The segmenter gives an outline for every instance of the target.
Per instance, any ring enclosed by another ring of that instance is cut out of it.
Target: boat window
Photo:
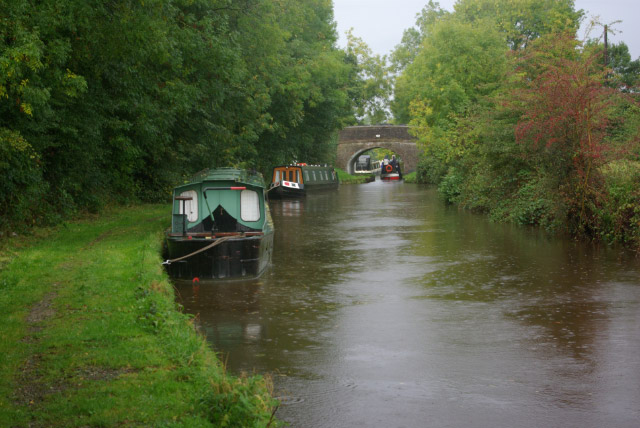
[[[194,222],[198,220],[198,202],[197,193],[193,190],[183,192],[178,196],[185,197],[191,197],[191,200],[184,201],[184,208],[186,212],[188,221],[190,222]],[[179,208],[179,214],[184,214],[183,209],[183,201],[177,201]]]
[[[288,182],[289,181],[293,182],[294,180],[294,174],[293,170],[290,170],[289,173],[289,178]]]
[[[327,180],[329,179],[328,177],[328,171],[325,170],[324,172],[324,176],[325,180],[329,181]]]
[[[336,174],[334,170],[332,170],[332,180],[334,180],[335,182],[336,178]]]
[[[316,181],[316,171],[314,170],[313,172],[312,170],[313,180]]]
[[[296,179],[295,181],[299,183],[300,181],[300,170],[296,170]]]
[[[308,171],[303,171],[304,182],[305,181],[309,181],[309,176]]]
[[[279,182],[280,180],[280,170],[276,170],[275,173],[274,182]]]
[[[258,193],[252,190],[241,190],[241,219],[244,221],[256,221],[260,220],[260,207]]]

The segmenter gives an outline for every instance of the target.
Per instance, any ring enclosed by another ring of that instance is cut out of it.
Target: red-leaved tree
[[[521,113],[515,132],[517,142],[522,145],[525,156],[548,176],[553,176],[567,206],[570,223],[582,233],[595,233],[597,219],[592,213],[602,201],[602,179],[599,168],[612,152],[611,147],[607,142],[607,129],[616,92],[605,85],[607,72],[598,61],[598,54],[581,51],[579,44],[572,35],[556,35],[542,39],[518,55],[515,76],[515,87],[509,95],[509,107],[518,109]]]

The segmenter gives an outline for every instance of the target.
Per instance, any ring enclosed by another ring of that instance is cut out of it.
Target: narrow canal
[[[275,393],[282,401],[276,416],[296,427],[637,427],[640,420],[640,263],[632,253],[547,237],[525,228],[492,224],[484,217],[462,212],[441,203],[434,189],[409,184],[376,182],[364,185],[343,186],[336,192],[309,196],[303,201],[277,201],[270,203],[276,229],[273,266],[259,281],[202,284],[196,289],[190,283],[177,284],[179,299],[189,313],[198,314],[199,326],[233,373],[269,373],[273,378]]]

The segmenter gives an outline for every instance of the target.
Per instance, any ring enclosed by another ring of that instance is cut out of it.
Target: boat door
[[[211,213],[221,209],[220,207],[230,215],[237,219],[239,212],[239,196],[236,191],[228,190],[209,190],[204,192],[205,194],[205,204],[210,212]]]

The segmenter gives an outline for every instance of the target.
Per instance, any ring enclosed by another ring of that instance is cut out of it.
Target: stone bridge
[[[405,125],[378,125],[376,126],[355,126],[347,127],[340,131],[337,149],[336,166],[352,174],[354,173],[354,166],[357,159],[362,153],[368,150],[378,148],[384,148],[392,151],[402,160],[403,166],[403,173],[409,173],[416,170],[418,161],[419,153],[415,138],[410,135],[408,131],[409,127]]]

